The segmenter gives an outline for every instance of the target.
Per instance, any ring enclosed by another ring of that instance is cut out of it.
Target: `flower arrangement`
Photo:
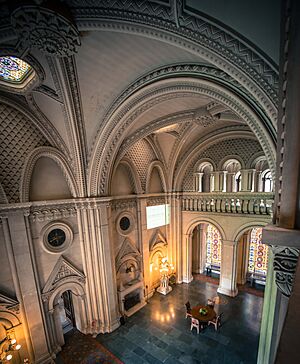
[[[206,310],[208,309],[203,308],[202,307],[199,311],[200,314],[204,316],[205,315],[206,315],[208,311]]]

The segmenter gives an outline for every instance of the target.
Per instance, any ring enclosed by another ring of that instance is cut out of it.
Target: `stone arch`
[[[118,149],[122,143],[122,137],[128,130],[140,113],[144,112],[155,105],[165,100],[172,99],[175,97],[184,97],[189,94],[198,95],[205,95],[231,109],[250,126],[256,137],[260,143],[269,162],[270,168],[275,169],[275,147],[272,137],[257,113],[238,96],[224,87],[215,84],[209,81],[191,78],[172,78],[149,85],[143,89],[136,92],[135,97],[130,97],[124,101],[122,105],[112,113],[105,124],[104,129],[98,136],[94,147],[94,151],[89,166],[89,194],[94,195],[102,195],[107,193],[108,183],[112,170],[112,164],[116,157]]]
[[[193,279],[192,274],[192,234],[196,226],[200,224],[210,224],[217,228],[221,236],[222,242],[227,239],[226,233],[223,228],[214,218],[208,217],[197,216],[197,217],[190,221],[188,223],[182,236],[182,245],[181,243],[182,249],[181,254],[183,258],[182,260],[183,264],[182,268],[181,277],[178,277],[179,281],[184,281],[182,282],[189,283]]]
[[[196,164],[194,168],[194,171],[197,172],[203,172],[205,167],[209,164],[210,164],[215,172],[217,169],[215,162],[211,159],[209,158],[205,158],[203,159],[202,159],[198,162]]]
[[[59,352],[64,344],[64,338],[61,324],[59,314],[61,308],[59,302],[62,294],[66,291],[71,291],[72,295],[76,324],[76,328],[81,332],[86,333],[85,331],[88,323],[87,317],[85,291],[84,285],[82,278],[71,276],[73,277],[66,277],[60,280],[52,291],[44,293],[43,298],[46,313],[47,327],[51,342],[51,346],[54,353]]]
[[[245,163],[241,157],[237,155],[229,155],[227,156],[221,160],[218,166],[218,169],[221,170],[226,170],[227,168],[228,163],[233,162],[231,161],[236,161],[240,164],[240,168],[243,169],[245,168]]]
[[[25,162],[22,172],[20,186],[20,202],[29,202],[30,181],[35,164],[39,158],[43,157],[47,157],[53,160],[60,168],[66,180],[70,190],[73,197],[78,197],[78,191],[75,178],[71,169],[68,162],[65,157],[61,152],[56,149],[52,147],[38,147],[31,152],[28,156]]]
[[[269,223],[264,220],[259,220],[259,219],[256,221],[249,222],[245,224],[244,224],[237,229],[234,233],[233,235],[235,243],[236,242],[238,242],[241,237],[244,233],[252,228],[257,227],[263,227],[267,225]]]
[[[200,140],[189,148],[183,156],[178,162],[178,166],[174,173],[174,188],[176,189],[180,188],[181,185],[187,171],[193,163],[198,160],[198,157],[201,152],[207,149],[221,141],[229,139],[238,139],[243,138],[250,139],[254,139],[253,134],[250,132],[245,130],[241,131],[234,129],[233,131],[231,128],[223,131],[222,135],[218,134],[213,134]],[[215,171],[218,167],[217,165]]]
[[[126,167],[129,177],[133,189],[136,194],[142,194],[143,192],[140,179],[138,173],[134,164],[130,159],[131,158],[123,157],[122,159],[116,167],[114,171],[115,172],[118,167],[118,165],[123,165]],[[111,193],[112,181],[114,172],[113,174],[109,184],[110,188],[110,195]]]
[[[149,189],[151,176],[154,169],[156,168],[158,171],[160,178],[161,184],[163,191],[163,192],[167,192],[166,177],[165,170],[163,165],[162,162],[158,161],[153,161],[150,165],[147,172],[146,183],[146,193],[149,193]]]

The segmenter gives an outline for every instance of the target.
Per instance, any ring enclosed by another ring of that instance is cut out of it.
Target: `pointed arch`
[[[26,159],[22,172],[20,186],[20,202],[28,202],[29,200],[30,182],[34,167],[38,159],[42,157],[46,157],[51,159],[60,167],[68,185],[71,193],[73,197],[78,197],[78,191],[75,178],[71,169],[64,155],[58,150],[52,147],[38,147],[31,152]]]
[[[161,184],[163,191],[163,192],[167,192],[166,180],[166,176],[163,164],[159,161],[153,161],[150,165],[148,169],[146,180],[146,193],[149,193],[150,182],[153,170],[154,170],[155,167],[158,171],[160,178]]]

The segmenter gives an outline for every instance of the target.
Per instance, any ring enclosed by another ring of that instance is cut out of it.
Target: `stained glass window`
[[[268,246],[262,243],[261,239],[262,235],[262,228],[254,228],[251,230],[250,241],[249,256],[248,271],[251,273],[260,274],[266,276],[267,272],[268,254]]]
[[[29,73],[32,69],[30,65],[24,61],[16,57],[10,56],[2,56],[4,57],[0,57],[0,80],[2,79],[3,80],[12,83],[18,83],[22,81]]]
[[[208,226],[207,233],[207,240],[206,238],[207,249],[206,253],[207,253],[206,263],[210,265],[214,265],[215,266],[220,267],[221,263],[221,236],[218,230],[214,226],[209,224]]]

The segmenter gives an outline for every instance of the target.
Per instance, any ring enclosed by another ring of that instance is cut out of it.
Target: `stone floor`
[[[208,298],[217,296],[217,285],[208,282],[194,281],[189,284],[176,285],[171,293],[166,296],[156,293],[145,307],[133,316],[127,319],[124,325],[114,332],[109,334],[98,335],[97,340],[126,364],[159,363],[174,364],[191,363],[214,364],[256,364],[263,298],[244,292],[239,293],[237,297],[233,298],[220,295],[222,304],[214,306],[217,313],[223,312],[223,321],[219,331],[215,332],[213,326],[206,327],[198,336],[196,330],[190,331],[190,320],[185,318],[185,310],[184,303],[189,300],[192,306],[201,303],[205,304]]]

